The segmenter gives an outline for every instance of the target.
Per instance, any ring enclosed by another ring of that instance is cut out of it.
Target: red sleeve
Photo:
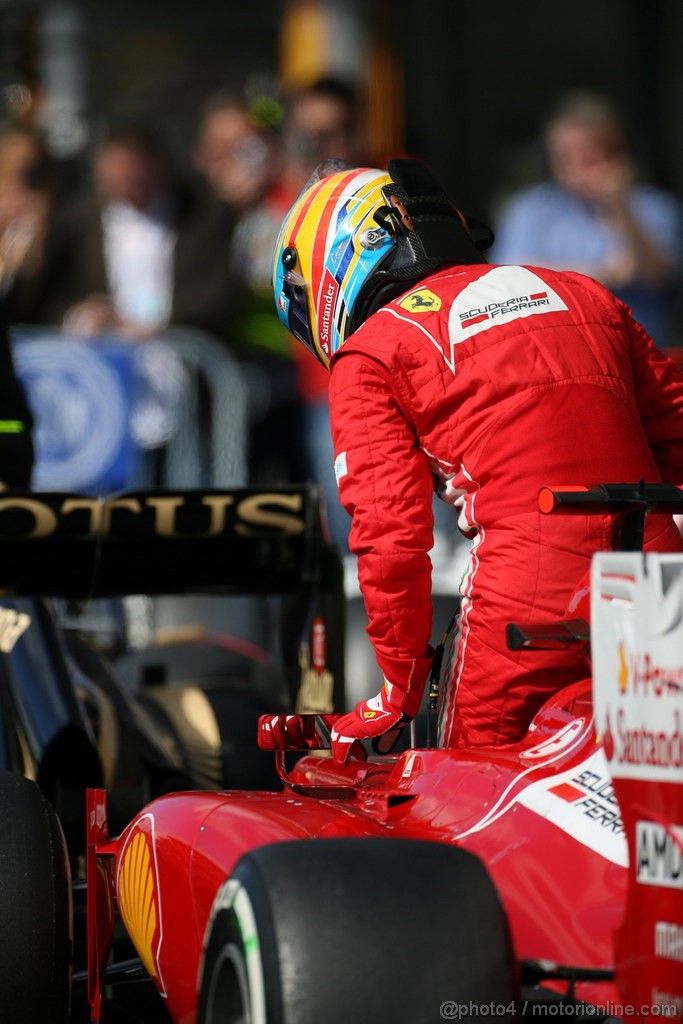
[[[378,664],[388,681],[418,700],[431,663],[431,563],[428,553],[433,541],[432,482],[427,460],[417,445],[416,437],[401,408],[387,370],[371,358],[353,351],[338,357],[333,366],[330,388],[331,423],[340,500],[353,519],[349,545],[358,558],[359,581],[369,620],[368,633],[373,644]],[[416,713],[416,707],[405,710],[410,714]]]
[[[650,446],[663,479],[669,483],[683,484],[683,375],[676,363],[655,347],[654,342],[641,325],[633,319],[627,307],[623,303],[618,302],[627,331],[631,339],[631,353],[636,401]]]

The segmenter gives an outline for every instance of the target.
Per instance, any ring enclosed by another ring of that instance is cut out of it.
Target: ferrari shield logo
[[[441,298],[427,288],[423,288],[410,293],[399,303],[400,307],[412,313],[435,312],[441,310]]]

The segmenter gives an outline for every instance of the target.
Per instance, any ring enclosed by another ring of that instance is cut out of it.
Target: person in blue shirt
[[[673,309],[681,274],[681,209],[675,198],[659,188],[639,182],[621,120],[612,105],[600,95],[575,91],[564,96],[547,122],[543,135],[551,178],[510,196],[495,227],[496,241],[490,257],[494,263],[532,265],[581,272],[601,282],[625,302],[660,347],[677,344],[672,335]]]

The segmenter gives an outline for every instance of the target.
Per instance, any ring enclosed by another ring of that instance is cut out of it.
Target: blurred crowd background
[[[624,297],[663,349],[683,347],[680,197],[683,193],[683,63],[683,6],[675,0],[563,0],[550,6],[531,0],[469,4],[455,0],[260,0],[252,5],[118,0],[0,0],[0,301],[18,377],[29,402],[25,412],[0,391],[0,480],[15,484],[3,453],[32,421],[35,455],[29,471],[35,489],[109,491],[132,486],[220,486],[316,481],[324,488],[331,534],[345,552],[348,520],[336,501],[327,418],[326,375],[279,327],[269,287],[271,251],[279,222],[318,162],[329,156],[381,167],[391,155],[416,155],[433,167],[459,206],[492,225],[497,237],[491,260],[556,266],[589,272]],[[442,536],[445,565],[454,553],[446,524]]]

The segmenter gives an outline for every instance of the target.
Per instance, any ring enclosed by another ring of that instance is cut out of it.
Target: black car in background
[[[316,487],[287,489],[126,493],[106,500],[68,494],[5,492],[0,501],[0,768],[35,779],[62,822],[74,874],[83,851],[85,788],[106,786],[113,828],[122,827],[143,804],[161,793],[192,788],[276,788],[280,785],[270,757],[255,746],[258,715],[297,708],[315,710],[343,709],[343,580],[338,556],[323,536]],[[311,669],[310,640],[313,624],[329,626],[326,663]],[[301,682],[316,674],[318,686],[302,697]]]

